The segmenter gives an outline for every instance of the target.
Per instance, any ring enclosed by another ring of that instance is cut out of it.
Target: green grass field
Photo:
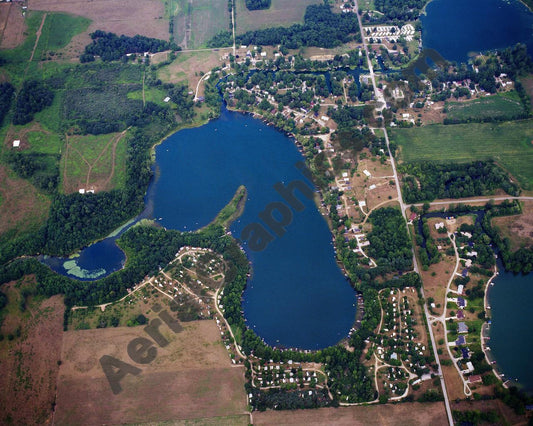
[[[167,93],[164,89],[153,87],[145,87],[144,93],[146,102],[152,102],[159,105],[163,106],[168,105],[163,101],[167,97]],[[132,91],[127,94],[128,99],[139,100],[143,100],[143,93],[142,89],[137,91]]]
[[[45,20],[40,38],[35,50],[33,61],[37,61],[51,59],[57,55],[57,51],[65,47],[69,43],[73,36],[86,31],[91,21],[86,18],[59,13],[48,13]]]
[[[452,102],[445,104],[448,111],[447,117],[452,119],[465,120],[471,119],[500,118],[511,118],[523,113],[523,108],[517,93],[513,91],[505,94],[486,97],[463,102]]]
[[[186,0],[173,0],[171,10],[175,11],[174,22],[174,28],[175,42],[181,46],[190,49],[198,48],[203,46],[215,35],[222,31],[229,30],[230,18],[227,0],[197,0],[193,3],[190,3]],[[186,37],[186,28],[190,27],[190,31]]]
[[[60,154],[63,143],[60,137],[56,134],[51,134],[40,131],[32,131],[27,133],[27,138],[31,148],[32,153],[33,152],[45,154]]]
[[[524,189],[533,190],[533,119],[502,123],[481,123],[453,125],[430,125],[418,128],[402,129],[394,129],[390,131],[390,139],[400,147],[400,160],[406,162],[428,161],[451,162],[466,162],[493,159],[510,173],[521,185]]]
[[[113,165],[113,159],[112,152],[115,141],[120,137],[120,133],[111,133],[111,134],[76,136],[69,136],[69,147],[68,156],[64,155],[61,161],[61,176],[64,190],[68,192],[78,188],[84,188],[89,171],[89,164],[92,168],[89,178],[89,186],[95,184],[99,187],[109,178]],[[115,188],[123,186],[125,182],[127,148],[126,137],[121,137],[117,144],[115,155],[114,173],[109,186]]]
[[[321,4],[321,0],[272,0],[270,9],[264,10],[259,10],[251,11],[246,8],[245,4],[245,0],[235,0],[236,4],[236,26],[237,34],[241,34],[247,31],[280,26],[289,26],[295,23],[302,23],[307,6],[315,4]]]
[[[26,20],[27,30],[25,31],[28,35],[22,44],[14,49],[0,51],[0,57],[7,61],[3,68],[9,76],[11,82],[15,85],[19,85],[24,78],[41,78],[49,76],[60,68],[64,68],[65,64],[54,62],[39,63],[43,59],[50,59],[57,56],[57,51],[66,46],[70,41],[72,37],[86,30],[90,23],[88,19],[60,13],[47,13],[39,41],[35,47],[37,37],[36,33],[41,24],[44,12],[36,11],[29,11]],[[32,62],[29,63],[34,46],[35,50]]]

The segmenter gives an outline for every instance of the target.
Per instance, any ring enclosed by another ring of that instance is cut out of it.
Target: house
[[[457,300],[457,305],[461,308],[467,307],[466,306],[466,300],[464,298],[460,297],[458,297]]]
[[[445,226],[443,222],[440,222],[435,224],[435,229],[438,229],[436,230],[443,228],[445,227],[443,226]]]
[[[455,342],[456,346],[466,345],[466,341],[465,336],[458,336],[458,338]]]
[[[463,269],[461,274],[463,278],[467,276],[468,272],[468,268],[464,268],[466,269]]]
[[[472,375],[468,378],[468,382],[471,383],[477,383],[482,382],[482,377],[479,375]]]
[[[465,315],[464,317],[464,311],[461,309],[457,311],[457,319],[464,319]]]
[[[458,288],[457,293],[459,294],[463,294],[464,285],[458,285]]]
[[[463,333],[468,333],[468,328],[465,322],[459,322],[458,325],[458,333],[462,334]]]
[[[20,145],[20,140],[13,140],[13,146],[14,148],[18,148]]]
[[[469,359],[469,349],[467,347],[463,347],[462,349],[461,347],[462,357],[464,359]]]
[[[468,361],[466,364],[467,370],[464,372],[469,373],[475,370],[474,369],[472,362]]]
[[[367,169],[363,170],[364,175],[368,177],[371,177],[371,173],[367,170],[365,170]]]
[[[376,188],[376,186],[377,185],[373,184],[369,186],[369,190],[372,190]]]
[[[166,103],[168,103],[170,101],[170,97],[166,96],[168,97],[165,97],[163,101]]]

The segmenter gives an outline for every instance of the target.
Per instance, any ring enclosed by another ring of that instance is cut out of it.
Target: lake
[[[494,280],[494,286],[489,287],[488,301],[491,308],[490,340],[487,342],[496,361],[498,370],[504,373],[506,379],[511,379],[516,384],[517,380],[528,392],[533,392],[533,369],[531,365],[531,361],[533,354],[533,341],[531,337],[533,325],[531,306],[533,298],[533,273],[526,275],[516,275],[510,272],[504,272],[500,261],[498,263],[499,276]]]
[[[486,51],[508,47],[520,42],[528,44],[529,53],[533,55],[533,14],[521,3],[517,0],[433,0],[426,6],[426,14],[421,17],[423,28],[422,35],[423,47],[435,49],[448,61],[466,62],[472,53],[478,54]]]
[[[229,111],[224,108],[220,117],[199,128],[183,130],[173,135],[157,148],[156,155],[160,176],[153,186],[154,217],[165,227],[184,231],[197,229],[209,223],[230,200],[241,183],[247,187],[248,197],[243,215],[231,227],[232,234],[239,239],[245,226],[261,222],[257,216],[272,202],[288,203],[274,190],[273,185],[280,182],[286,185],[297,180],[311,186],[296,166],[303,158],[291,138],[251,116]],[[356,294],[336,264],[330,229],[312,201],[295,192],[306,208],[301,212],[292,211],[293,220],[286,228],[286,234],[273,240],[263,251],[252,251],[244,241],[243,247],[252,263],[253,273],[243,296],[244,315],[248,325],[269,344],[279,347],[293,347],[303,349],[315,349],[327,347],[346,337],[355,320],[356,306]]]
[[[156,148],[157,177],[151,184],[146,197],[149,213],[145,211],[142,217],[150,215],[165,228],[190,232],[208,224],[231,199],[241,183],[247,187],[248,197],[243,215],[231,226],[231,233],[239,239],[245,226],[261,222],[258,215],[272,203],[287,203],[273,187],[278,181],[287,186],[292,181],[300,181],[314,192],[316,188],[304,176],[295,165],[304,160],[291,138],[249,115],[229,111],[224,107],[219,118],[197,128],[182,130],[171,136]],[[272,346],[305,349],[318,349],[333,345],[346,336],[355,321],[356,307],[356,294],[336,263],[331,232],[314,202],[296,191],[296,195],[306,208],[300,212],[292,210],[292,221],[286,227],[286,233],[270,242],[263,251],[252,251],[244,240],[243,246],[252,264],[252,274],[243,297],[244,316],[249,327]],[[81,251],[79,257],[73,259],[47,258],[42,260],[59,273],[87,280],[100,278],[122,267],[124,262],[124,255],[114,243],[116,236],[97,243]],[[275,212],[273,216],[278,221],[282,218]]]

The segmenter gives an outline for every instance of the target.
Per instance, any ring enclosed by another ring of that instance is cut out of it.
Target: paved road
[[[431,339],[435,361],[438,367],[438,372],[443,392],[445,406],[450,426],[454,425],[453,419],[445,382],[443,376],[434,336],[429,319],[429,314],[427,304],[426,302],[424,305],[424,312],[426,320],[428,323],[429,334]],[[384,133],[388,152],[392,167],[397,191],[402,214],[406,220],[406,206],[403,201],[400,184],[394,158],[391,153],[389,140],[387,131],[384,126],[382,129]],[[375,95],[376,100],[381,100],[382,96],[379,92],[376,84],[375,77],[366,42],[364,36],[363,37],[363,45],[365,52]],[[413,249],[413,266],[415,272],[419,272],[419,269],[416,257]],[[360,34],[363,35],[363,29],[360,14],[357,14],[359,24]],[[383,103],[380,108],[375,108],[378,110],[385,108],[387,104]],[[422,296],[425,300],[423,285],[421,289]],[[357,0],[355,0],[356,9],[359,10]],[[406,221],[406,228],[408,226]]]
[[[481,202],[497,201],[512,200],[533,201],[533,197],[529,196],[520,196],[516,197],[512,196],[500,196],[498,197],[486,197],[476,198],[456,199],[452,199],[448,201],[435,201],[428,203],[431,205],[443,205],[456,204],[463,203],[461,204]],[[425,203],[415,203],[414,206],[421,207]]]

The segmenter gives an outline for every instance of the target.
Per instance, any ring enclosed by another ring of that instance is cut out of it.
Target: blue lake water
[[[208,224],[231,199],[240,185],[246,185],[248,197],[243,215],[230,227],[234,236],[239,239],[245,225],[260,223],[258,216],[270,203],[279,202],[287,204],[272,186],[280,181],[285,184],[297,180],[316,190],[295,165],[304,159],[290,138],[251,116],[228,111],[224,108],[220,117],[199,128],[180,130],[156,148],[158,178],[151,184],[146,198],[151,216],[166,228],[184,231],[192,231]],[[354,323],[356,310],[356,294],[336,264],[330,230],[313,202],[296,191],[297,196],[306,208],[300,212],[292,211],[292,220],[283,236],[277,237],[262,251],[250,251],[246,242],[242,244],[252,264],[253,273],[243,297],[243,307],[247,325],[272,346],[306,349],[317,349],[333,345],[346,336]],[[72,260],[50,258],[43,260],[59,273],[81,277],[88,280],[100,278],[124,266],[124,256],[111,237],[81,251],[80,256]]]
[[[153,186],[154,217],[165,227],[182,230],[194,230],[209,223],[233,196],[239,185],[244,184],[249,192],[243,216],[230,227],[233,235],[239,239],[245,225],[259,222],[258,214],[272,202],[284,202],[283,198],[274,190],[273,185],[279,181],[287,185],[290,181],[299,180],[311,186],[294,164],[304,160],[291,139],[273,128],[250,116],[223,110],[221,117],[199,128],[179,131],[158,147],[156,157],[161,176]],[[263,251],[251,251],[245,242],[244,247],[252,264],[253,274],[244,294],[243,308],[247,324],[270,345],[308,349],[323,348],[334,344],[346,336],[355,319],[356,295],[336,264],[329,228],[313,202],[296,192],[306,208],[301,212],[292,211],[293,219],[284,236],[275,238]]]
[[[426,6],[426,15],[420,17],[423,25],[422,38],[424,48],[431,48],[436,50],[446,59],[450,61],[465,62],[472,52],[478,54],[485,51],[508,47],[520,42],[528,44],[529,55],[533,55],[533,14],[521,3],[517,0],[433,0]]]
[[[531,338],[533,325],[533,319],[531,315],[531,311],[533,296],[533,273],[526,275],[516,275],[510,272],[505,272],[499,263],[499,275],[494,281],[494,286],[489,287],[489,295],[488,300],[491,307],[492,317],[492,322],[490,326],[490,340],[488,344],[497,363],[497,368],[504,373],[506,377],[516,384],[516,380],[529,392],[533,392],[533,369],[530,364],[533,356],[533,339]]]

